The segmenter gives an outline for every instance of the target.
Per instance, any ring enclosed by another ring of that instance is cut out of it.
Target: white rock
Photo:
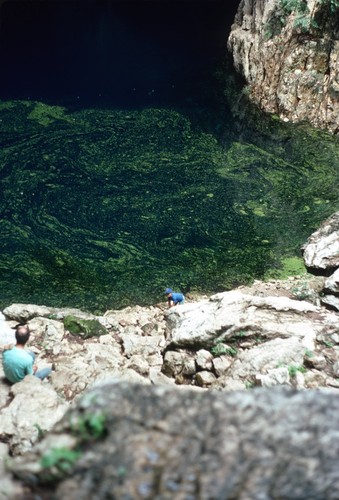
[[[290,377],[289,372],[287,367],[277,367],[279,368],[269,369],[267,374],[256,374],[256,378],[260,383],[263,387],[272,387],[276,385],[290,385]]]
[[[208,386],[212,384],[216,381],[216,378],[214,374],[208,371],[202,371],[197,373],[195,378],[196,382],[199,386]]]
[[[45,383],[33,375],[29,375],[22,381],[12,386],[10,391],[13,397],[13,399],[8,406],[2,409],[0,413],[0,437],[10,443],[12,453],[17,454],[21,454],[29,450],[39,437],[39,432],[50,430],[55,424],[64,414],[68,407],[67,403],[63,400],[60,397],[49,383]]]
[[[202,349],[201,349],[197,352],[196,359],[196,363],[198,367],[199,368],[203,370],[211,370],[212,368],[213,355],[209,351]]]
[[[232,358],[228,356],[219,356],[214,358],[212,362],[214,370],[217,376],[219,377],[223,375],[228,371],[231,366],[233,362]]]

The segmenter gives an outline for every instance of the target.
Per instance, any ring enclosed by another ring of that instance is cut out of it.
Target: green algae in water
[[[66,111],[64,107],[56,106],[50,106],[40,102],[37,102],[32,110],[28,115],[28,119],[35,120],[41,125],[46,126],[50,125],[52,123],[56,120],[64,120],[69,121],[69,118],[65,115],[65,111]]]
[[[266,276],[269,270],[283,268],[282,259],[299,255],[300,245],[324,218],[338,208],[338,142],[326,134],[299,127],[276,125],[263,140],[263,133],[221,144],[213,134],[204,132],[185,115],[173,110],[147,109],[138,111],[88,110],[69,112],[64,108],[29,102],[11,102],[0,105],[3,145],[0,155],[1,187],[1,306],[14,302],[30,302],[56,306],[71,305],[98,312],[135,303],[148,304],[163,300],[163,288],[170,286],[184,290],[193,289],[208,293],[229,289],[236,285]]]
[[[278,279],[283,280],[289,277],[294,276],[302,276],[307,274],[307,272],[302,258],[298,257],[287,257],[282,259],[279,267],[275,269],[270,269],[265,275],[265,279]]]

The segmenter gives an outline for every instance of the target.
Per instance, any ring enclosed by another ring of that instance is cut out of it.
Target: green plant
[[[232,347],[228,347],[230,348],[226,349],[226,354],[230,355],[230,356],[234,357],[236,356],[238,352],[236,348]]]
[[[246,85],[242,88],[241,93],[243,94],[241,95],[249,96],[251,91],[250,86]]]
[[[251,381],[246,381],[245,384],[246,389],[250,389],[254,387],[255,387],[256,383],[255,385],[255,382]]]
[[[294,27],[306,32],[311,26],[316,27],[314,19],[309,16],[309,9],[305,0],[280,0],[277,10],[273,12],[271,18],[265,23],[264,30],[264,37],[268,40],[280,34],[286,23],[286,19],[293,11],[295,13]]]
[[[323,340],[322,342],[326,347],[331,348],[333,347],[333,343],[326,340]]]
[[[211,353],[212,353],[214,357],[221,356],[225,354],[234,357],[237,355],[237,349],[233,347],[231,347],[222,343],[222,341],[217,341],[215,346],[211,348]]]
[[[305,32],[311,28],[320,29],[320,27],[314,17],[314,14],[311,14],[306,1],[304,0],[280,0],[280,9],[282,13],[282,17],[290,15],[293,11],[295,13],[294,28],[299,29],[303,32]],[[318,0],[318,4],[325,8],[329,7],[328,8],[331,14],[335,14],[339,6],[339,0]]]
[[[106,416],[102,413],[98,413],[94,414],[85,415],[77,419],[76,421],[71,423],[71,429],[72,433],[79,437],[81,441],[97,440],[103,438],[107,433]]]
[[[235,333],[234,337],[237,338],[242,338],[247,336],[247,334],[246,330],[239,330],[239,331]]]
[[[63,473],[68,472],[81,455],[81,452],[63,447],[59,448],[52,448],[50,452],[42,456],[40,463],[43,469],[50,469],[55,468],[57,472]]]
[[[217,342],[215,346],[211,348],[211,352],[215,358],[216,357],[221,356],[227,353],[227,347],[223,344],[221,342]]]
[[[304,355],[305,357],[310,358],[314,357],[314,355],[313,351],[312,351],[308,349],[306,349]]]
[[[294,297],[298,300],[302,301],[303,300],[309,300],[314,297],[314,292],[310,289],[306,283],[304,283],[299,286],[292,289],[292,293]]]
[[[45,431],[41,428],[39,424],[35,423],[33,426],[37,429],[38,433],[38,440],[41,440],[45,435]]]
[[[318,0],[318,1],[320,5],[328,6],[331,13],[334,14],[339,7],[339,0]]]
[[[293,12],[302,13],[310,12],[309,11],[307,4],[304,0],[280,0],[280,7],[284,14],[288,15]]]
[[[306,371],[305,367],[302,365],[289,365],[288,368],[288,370],[290,377],[295,377],[297,372],[305,373]]]

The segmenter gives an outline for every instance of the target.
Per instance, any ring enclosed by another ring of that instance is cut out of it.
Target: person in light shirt
[[[48,367],[38,370],[36,365],[34,365],[35,355],[34,353],[25,349],[25,346],[30,337],[30,332],[27,325],[18,325],[15,332],[16,344],[14,347],[5,350],[2,355],[3,371],[4,369],[5,377],[12,383],[17,383],[24,379],[26,375],[34,375],[39,378],[43,379],[49,376],[51,372],[51,368]]]

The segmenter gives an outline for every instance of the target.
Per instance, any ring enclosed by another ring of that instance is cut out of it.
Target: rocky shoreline
[[[207,297],[189,297],[185,305],[167,309],[165,303],[147,307],[134,306],[97,316],[75,309],[60,309],[34,305],[14,304],[4,310],[0,323],[0,343],[3,349],[14,341],[13,328],[17,323],[28,323],[32,332],[31,349],[35,352],[39,368],[52,363],[54,368],[50,379],[42,382],[34,376],[27,376],[23,381],[12,386],[7,384],[0,368],[0,473],[2,486],[0,498],[28,498],[33,484],[40,483],[41,464],[39,446],[46,452],[50,432],[74,410],[88,391],[97,391],[106,384],[141,387],[152,392],[156,386],[170,392],[192,391],[197,394],[194,405],[199,404],[199,395],[232,391],[238,394],[256,391],[277,390],[282,386],[294,390],[322,390],[334,397],[339,395],[339,318],[337,269],[339,265],[339,212],[327,220],[318,231],[312,235],[303,249],[305,264],[308,270],[327,262],[321,276],[306,275],[282,281],[256,282],[250,287],[244,287]],[[325,291],[334,298],[329,306]],[[21,477],[20,482],[14,480],[13,475]],[[63,448],[62,440],[59,435],[59,447]],[[128,498],[146,498],[141,495]],[[69,446],[69,436],[64,444]],[[35,458],[27,458],[32,452]]]

